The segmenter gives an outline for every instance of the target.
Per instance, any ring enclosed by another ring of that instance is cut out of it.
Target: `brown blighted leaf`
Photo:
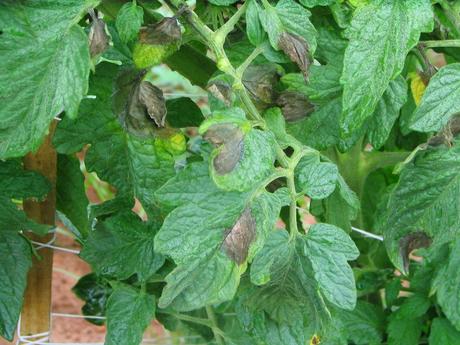
[[[308,44],[305,39],[300,36],[290,33],[285,32],[280,35],[278,45],[290,59],[293,62],[297,64],[306,79],[308,75],[308,70],[310,63],[310,56],[309,51]]]
[[[141,80],[145,74],[144,72],[139,73],[139,72],[133,69],[126,69],[120,73],[115,82],[114,87],[114,94],[112,98],[112,106],[114,114],[116,114],[123,128],[129,133],[138,137],[145,138],[150,138],[154,137],[157,128],[155,123],[150,117],[146,109],[145,105],[140,102],[139,96]]]
[[[399,240],[400,254],[403,260],[403,267],[406,274],[409,268],[409,256],[413,250],[421,248],[428,248],[431,244],[431,238],[427,236],[424,232],[418,231],[420,232],[414,232],[409,234],[405,236]]]
[[[449,121],[444,128],[435,135],[428,140],[428,146],[436,146],[445,145],[451,147],[453,144],[454,139],[460,132],[460,115],[455,115],[457,116],[452,117]]]
[[[233,124],[227,123],[222,124],[217,124],[210,127],[204,136],[204,139],[208,141],[219,149],[218,154],[213,158],[213,165],[215,170],[218,174],[223,175],[231,172],[242,158],[244,149],[244,135],[240,128]]]
[[[278,71],[277,67],[273,64],[264,64],[260,65],[250,65],[245,71],[242,80],[245,87],[248,91],[254,100],[261,102],[268,104],[272,103],[274,98],[274,92],[273,88],[278,82],[280,77]]]
[[[166,114],[167,113],[166,104],[163,94],[162,90],[150,83],[146,81],[142,81],[139,86],[139,93],[138,98],[140,102],[145,108],[149,115],[155,122],[158,127],[164,127]]]
[[[214,80],[208,85],[207,89],[211,94],[213,96],[224,103],[227,107],[231,105],[232,95],[232,87],[223,81],[218,80]]]
[[[255,239],[256,235],[256,224],[251,212],[250,208],[246,208],[233,227],[225,231],[222,247],[229,258],[239,265],[245,262],[248,255],[249,248],[251,244]]]
[[[101,19],[97,18],[93,18],[89,34],[90,49],[90,53],[91,59],[101,54],[108,48],[109,44],[109,37],[106,31],[106,26],[105,22]]]
[[[310,103],[307,97],[301,93],[293,91],[283,91],[276,100],[276,105],[280,107],[283,115],[287,122],[293,122],[299,120],[308,116],[314,111],[314,104]]]
[[[141,43],[153,45],[163,45],[180,41],[182,36],[180,27],[176,18],[172,17],[166,17],[159,22],[155,24],[151,24],[146,27],[141,28],[139,35],[139,40]]]

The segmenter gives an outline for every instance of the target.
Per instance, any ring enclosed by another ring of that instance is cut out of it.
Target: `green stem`
[[[167,315],[170,315],[180,320],[191,322],[193,323],[202,325],[208,327],[212,329],[213,325],[211,321],[207,319],[195,317],[190,315],[183,314],[170,312],[160,312]]]
[[[289,213],[289,238],[291,241],[294,239],[298,232],[297,219],[297,202],[296,197],[297,195],[295,187],[294,174],[292,170],[290,174],[287,178],[287,184],[289,192],[291,199]]]
[[[247,68],[257,56],[261,54],[263,50],[261,46],[257,46],[252,52],[246,59],[236,70],[237,75],[241,78],[242,78],[244,73]]]
[[[460,37],[460,16],[459,14],[454,7],[452,7],[450,3],[446,0],[439,0],[439,3],[443,9],[446,16],[452,24],[455,30],[455,35],[456,37]]]
[[[448,40],[434,40],[420,41],[421,44],[427,48],[432,48],[451,47],[455,47],[459,48],[460,46],[460,39],[450,39]]]
[[[246,10],[248,2],[249,1],[245,1],[238,9],[228,21],[217,30],[214,34],[214,41],[218,44],[223,46],[224,43],[227,36],[230,32],[234,30],[235,26],[238,22],[239,20]]]
[[[206,306],[206,310],[210,323],[211,321],[212,326],[211,328],[215,338],[217,345],[225,345],[224,341],[221,335],[218,330],[219,329],[218,326],[216,317],[213,310],[212,306]]]

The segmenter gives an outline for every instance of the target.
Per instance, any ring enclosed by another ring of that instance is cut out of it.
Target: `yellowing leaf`
[[[411,81],[410,84],[412,95],[416,105],[418,106],[420,103],[423,95],[426,88],[426,86],[423,80],[419,74],[415,72],[409,74],[409,77]]]

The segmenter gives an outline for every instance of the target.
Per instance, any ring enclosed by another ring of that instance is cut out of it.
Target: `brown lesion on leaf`
[[[293,91],[282,91],[279,95],[276,100],[276,105],[280,107],[282,111],[284,117],[287,122],[294,122],[302,119],[308,116],[315,110],[314,106],[305,95],[299,92]]]
[[[155,124],[159,127],[165,127],[165,120],[167,111],[166,107],[166,103],[163,94],[162,90],[154,85],[147,81],[141,81],[139,88],[138,100],[145,108],[150,117],[154,120]]]
[[[89,35],[90,54],[91,58],[96,57],[103,53],[109,46],[109,37],[106,31],[106,24],[102,19],[98,18],[93,9],[88,13],[90,13],[92,23],[90,28]]]
[[[244,148],[244,135],[241,129],[236,125],[229,123],[222,124],[213,125],[205,134],[203,138],[219,149],[218,153],[213,160],[213,165],[216,172],[221,175],[229,173],[234,169],[243,156]]]
[[[230,259],[239,265],[240,265],[246,261],[251,243],[256,239],[256,223],[249,207],[247,207],[232,228],[227,229],[224,234],[224,239],[221,247]]]
[[[208,84],[207,89],[210,94],[222,102],[227,106],[229,107],[231,106],[232,98],[232,90],[231,86],[227,83],[223,81],[219,80],[214,80]]]
[[[421,231],[416,231],[418,232],[413,232],[403,237],[399,241],[399,251],[403,261],[403,266],[404,272],[408,273],[409,267],[409,256],[411,253],[413,251],[420,248],[426,248],[430,246],[432,241],[430,237]]]
[[[303,74],[306,80],[308,78],[308,70],[311,63],[310,58],[309,47],[307,41],[303,37],[287,32],[283,32],[279,38],[278,45],[289,58],[293,62],[298,65]]]
[[[139,36],[139,41],[144,44],[157,45],[164,45],[172,43],[176,43],[180,41],[182,36],[180,27],[176,18],[174,17],[166,17],[157,23],[149,25],[140,29]]]

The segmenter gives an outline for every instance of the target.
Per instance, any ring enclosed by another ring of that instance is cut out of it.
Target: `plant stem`
[[[289,237],[290,241],[294,240],[298,232],[297,219],[297,204],[296,197],[297,193],[296,193],[294,177],[294,173],[292,170],[289,176],[288,174],[287,180],[287,184],[289,192],[291,198],[289,214]]]
[[[239,20],[246,10],[248,2],[249,1],[245,1],[238,9],[228,21],[217,30],[214,34],[214,39],[216,43],[223,45],[226,38],[229,33],[234,30],[235,26],[238,22]]]
[[[177,313],[169,312],[161,312],[164,314],[170,315],[176,318],[181,320],[190,322],[208,327],[212,329],[214,327],[213,326],[212,322],[208,319],[200,318],[189,315]]]
[[[222,338],[220,332],[219,334],[218,329],[217,320],[212,307],[212,306],[207,305],[209,306],[206,306],[206,312],[210,321],[212,325],[212,327],[211,328],[215,338],[217,345],[225,345],[223,338]]]
[[[448,40],[433,40],[421,41],[420,44],[421,44],[427,48],[448,47],[460,47],[460,39],[450,39]]]
[[[244,73],[247,68],[257,56],[261,54],[263,50],[261,46],[257,46],[253,51],[246,59],[236,70],[237,75],[241,78],[242,78]]]

